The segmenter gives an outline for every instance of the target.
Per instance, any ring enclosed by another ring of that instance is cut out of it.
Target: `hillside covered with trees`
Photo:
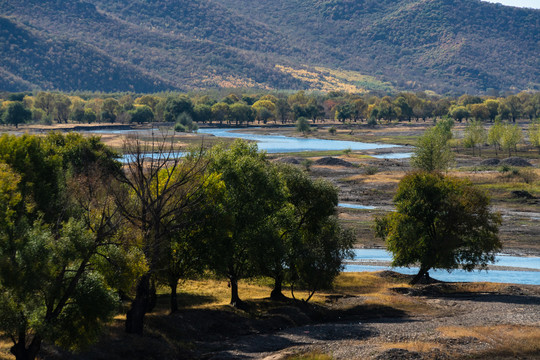
[[[514,8],[473,0],[391,0],[379,1],[321,0],[266,1],[250,2],[243,0],[181,1],[159,0],[154,1],[100,0],[66,1],[8,0],[0,4],[1,89],[11,91],[38,89],[149,92],[224,87],[362,91],[431,90],[441,93],[489,93],[539,89],[540,64],[537,58],[540,10]]]

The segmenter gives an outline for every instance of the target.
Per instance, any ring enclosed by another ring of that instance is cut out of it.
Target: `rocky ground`
[[[334,300],[328,307],[334,311],[343,310],[343,314],[333,321],[310,324],[268,333],[258,333],[235,337],[217,343],[206,343],[200,349],[215,347],[211,351],[200,354],[203,359],[285,359],[292,354],[318,352],[331,355],[335,359],[452,359],[472,357],[485,358],[497,352],[504,357],[506,347],[516,345],[509,343],[515,332],[529,332],[537,341],[540,330],[540,287],[530,286],[507,286],[497,293],[459,293],[444,295],[444,283],[413,289],[395,289],[408,293],[404,296],[424,310],[417,314],[396,313],[379,317],[376,311],[370,312],[361,310],[368,297],[345,297]],[[517,358],[527,359],[540,358],[540,354],[529,353]],[[493,336],[493,331],[499,335]]]

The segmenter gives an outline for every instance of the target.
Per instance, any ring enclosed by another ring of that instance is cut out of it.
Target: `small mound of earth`
[[[286,157],[276,160],[276,161],[281,163],[292,164],[296,165],[301,164],[301,158],[291,157]]]
[[[511,157],[509,158],[503,159],[500,163],[501,165],[505,165],[521,167],[531,167],[532,165],[531,163],[524,159],[519,157]]]
[[[318,165],[339,166],[350,167],[354,167],[355,165],[351,163],[341,159],[332,157],[324,157],[314,161],[314,164]]]
[[[433,360],[445,360],[452,358],[438,349],[434,349],[430,351],[425,353],[421,353],[413,351],[409,351],[404,349],[394,348],[385,351],[375,358],[377,360],[422,360],[426,359]]]
[[[527,191],[523,190],[514,190],[516,191],[512,191],[511,194],[512,198],[518,198],[531,199],[535,199],[535,197]]]
[[[498,159],[492,158],[494,159],[488,159],[481,161],[479,165],[482,166],[496,166],[500,164],[500,160]]]
[[[411,352],[404,349],[399,349],[393,348],[395,349],[390,349],[384,352],[375,358],[377,360],[399,360],[408,359],[406,360],[413,359],[423,359],[423,356],[417,352]]]

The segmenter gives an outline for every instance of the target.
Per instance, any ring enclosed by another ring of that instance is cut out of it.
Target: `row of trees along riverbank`
[[[145,315],[156,306],[156,286],[162,284],[170,288],[171,312],[177,311],[176,293],[179,280],[205,271],[230,281],[231,305],[241,308],[243,303],[238,292],[238,280],[255,276],[266,276],[274,279],[275,285],[271,298],[282,299],[281,284],[288,284],[293,290],[299,287],[308,291],[307,302],[317,289],[329,286],[342,269],[342,259],[349,257],[354,238],[350,232],[342,229],[334,215],[338,201],[336,188],[324,181],[310,179],[304,172],[289,166],[272,164],[255,146],[237,140],[229,150],[217,147],[207,152],[198,149],[182,159],[176,158],[173,143],[158,138],[146,144],[138,139],[127,140],[124,150],[133,161],[123,166],[115,160],[116,156],[95,137],[85,138],[80,135],[52,133],[45,137],[4,135],[0,139],[0,331],[12,340],[11,352],[18,359],[35,359],[44,341],[69,349],[78,349],[97,339],[101,328],[118,312],[121,299],[129,304],[125,328],[128,333],[143,334]]]
[[[235,91],[225,96],[219,93],[189,95],[168,93],[150,95],[124,94],[69,94],[45,92],[13,93],[0,93],[0,117],[4,124],[17,125],[23,123],[41,123],[45,124],[74,122],[79,123],[89,123],[102,122],[109,123],[179,122],[184,129],[191,130],[198,124],[221,124],[248,125],[252,123],[293,123],[302,117],[318,122],[333,120],[344,122],[358,122],[369,121],[373,124],[396,121],[414,121],[448,117],[460,122],[472,119],[492,122],[496,120],[515,122],[520,119],[540,119],[540,93],[525,92],[504,97],[463,95],[459,97],[440,96],[429,92],[411,93],[401,93],[391,96],[378,96],[374,94],[353,94],[341,92],[317,93],[296,92],[292,94],[283,92],[266,92],[244,94],[240,91]]]

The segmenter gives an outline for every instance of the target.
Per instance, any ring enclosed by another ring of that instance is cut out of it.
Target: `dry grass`
[[[461,338],[472,337],[490,345],[490,349],[474,355],[483,357],[488,355],[507,356],[523,356],[536,355],[540,354],[540,326],[510,325],[498,325],[496,326],[460,327],[443,327],[436,329],[445,336],[451,338]]]
[[[376,308],[380,307],[391,308],[408,313],[421,314],[427,314],[435,311],[419,299],[395,293],[391,289],[397,287],[409,287],[411,286],[405,277],[392,278],[380,276],[381,272],[362,272],[360,273],[343,273],[338,276],[334,284],[334,292],[342,294],[355,295],[361,295],[366,297],[364,304],[368,306]]]
[[[230,290],[227,280],[205,279],[199,280],[189,280],[179,285],[179,305],[184,308],[208,308],[226,305],[230,303]],[[239,295],[242,300],[256,302],[268,298],[272,289],[272,279],[264,278],[256,278],[258,279],[241,280],[239,283]],[[310,301],[323,304],[328,294],[325,292],[317,292]],[[298,299],[307,298],[307,293],[301,290],[295,290],[295,297]],[[283,293],[290,298],[290,288],[283,286]],[[165,294],[168,289],[161,289],[161,293]],[[168,301],[167,296],[163,296],[165,302]]]
[[[10,353],[10,349],[13,344],[12,343],[8,338],[4,337],[0,337],[0,359],[5,360],[12,360],[16,358]]]
[[[468,283],[453,283],[453,292],[459,293],[463,292],[472,293],[492,293],[501,292],[503,288],[507,287],[508,284],[481,282],[474,283],[473,281]]]
[[[334,358],[333,357],[327,354],[322,353],[318,351],[314,351],[312,352],[292,355],[285,357],[285,360],[331,360]]]
[[[385,350],[397,348],[398,349],[402,349],[413,352],[426,353],[436,349],[443,350],[441,344],[433,342],[415,341],[406,341],[408,342],[392,343],[394,342],[381,344],[380,347]]]
[[[406,173],[398,172],[400,173],[392,172],[381,172],[371,175],[365,177],[364,181],[366,184],[371,183],[388,183],[397,184],[402,179],[405,174]]]

